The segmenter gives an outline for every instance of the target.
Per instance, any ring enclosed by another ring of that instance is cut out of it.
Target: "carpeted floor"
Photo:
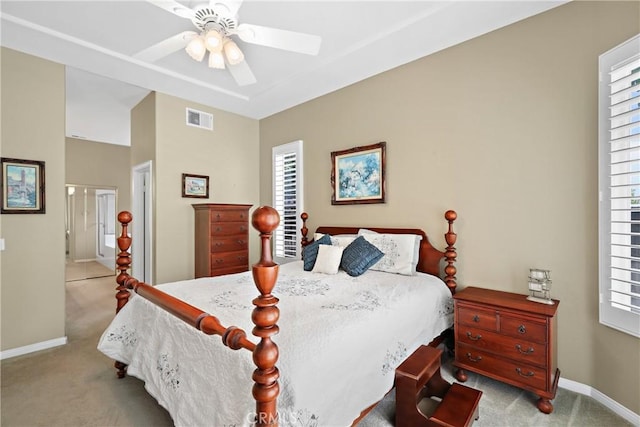
[[[68,282],[108,276],[114,276],[116,271],[114,262],[114,268],[109,268],[96,261],[75,262],[67,260],[65,267],[65,280]]]
[[[3,427],[62,426],[66,427],[87,426],[173,426],[171,418],[144,389],[143,383],[135,378],[116,379],[112,361],[96,350],[98,338],[109,323],[115,310],[115,286],[114,277],[67,282],[67,334],[69,341],[67,345],[2,361],[1,366],[0,423]],[[480,417],[473,426],[576,426],[611,427],[632,425],[594,400],[560,388],[554,402],[555,410],[551,415],[543,415],[534,407],[535,395],[471,373],[467,385],[480,389],[484,393],[480,403]],[[393,427],[394,409],[393,391],[360,423],[361,427]],[[442,373],[446,380],[453,381],[450,364],[444,359]]]

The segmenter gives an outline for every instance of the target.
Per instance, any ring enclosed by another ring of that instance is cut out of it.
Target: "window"
[[[636,336],[640,337],[640,34],[600,56],[599,61],[600,82],[599,87],[599,179],[600,195],[599,218],[599,260],[600,322],[606,325]]]
[[[300,216],[303,211],[303,182],[302,141],[297,141],[278,146],[272,148],[273,186],[273,207],[280,213],[280,225],[273,233],[274,251],[274,256],[277,262],[281,263],[293,261],[301,258],[299,231],[302,226]]]

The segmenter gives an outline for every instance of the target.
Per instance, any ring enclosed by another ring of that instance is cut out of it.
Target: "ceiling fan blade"
[[[254,75],[246,61],[245,60],[235,65],[231,65],[227,63],[227,68],[239,86],[244,86],[256,83],[256,79]]]
[[[180,17],[191,19],[193,18],[195,14],[194,11],[175,1],[171,0],[145,0],[148,2]]]
[[[243,0],[210,0],[209,4],[211,8],[219,12],[222,16],[229,17],[235,17],[237,14],[240,7],[242,6]]]
[[[321,43],[321,38],[320,36],[267,27],[250,24],[240,24],[235,32],[241,40],[249,43],[312,55],[317,55],[319,51]]]
[[[134,58],[148,62],[154,62],[185,47],[190,39],[198,33],[191,31],[184,31],[147,48],[133,55]]]

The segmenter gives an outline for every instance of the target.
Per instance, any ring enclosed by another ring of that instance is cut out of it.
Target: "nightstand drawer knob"
[[[475,322],[479,322],[480,320],[479,314],[478,316],[477,314],[473,316],[473,321]]]
[[[518,332],[521,334],[525,334],[526,332],[526,327],[524,325],[520,325],[518,328]]]
[[[480,362],[482,360],[482,356],[478,356],[477,358],[472,357],[472,356],[470,352],[469,351],[466,355],[468,359],[472,362]]]
[[[519,344],[518,343],[515,347],[518,351],[519,353],[524,354],[526,355],[531,354],[534,352],[534,348],[532,347],[530,347],[526,350],[522,350],[522,346]]]
[[[477,341],[481,339],[482,337],[481,333],[476,336],[473,336],[471,332],[468,331],[466,334],[469,339],[475,341]]]
[[[523,373],[521,369],[517,367],[516,369],[515,367],[516,372],[521,376],[526,377],[531,377],[535,375],[534,372],[530,371],[525,374],[526,373]]]

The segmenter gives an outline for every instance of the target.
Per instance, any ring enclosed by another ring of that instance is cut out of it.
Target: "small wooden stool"
[[[421,346],[395,370],[396,402],[396,427],[425,427],[438,426],[467,427],[472,425],[479,415],[478,405],[482,392],[478,390],[456,383],[452,385],[442,378],[440,370],[440,363],[442,350],[427,346]],[[418,403],[422,398],[433,396],[441,398],[440,402],[430,417],[425,416],[418,408]]]

